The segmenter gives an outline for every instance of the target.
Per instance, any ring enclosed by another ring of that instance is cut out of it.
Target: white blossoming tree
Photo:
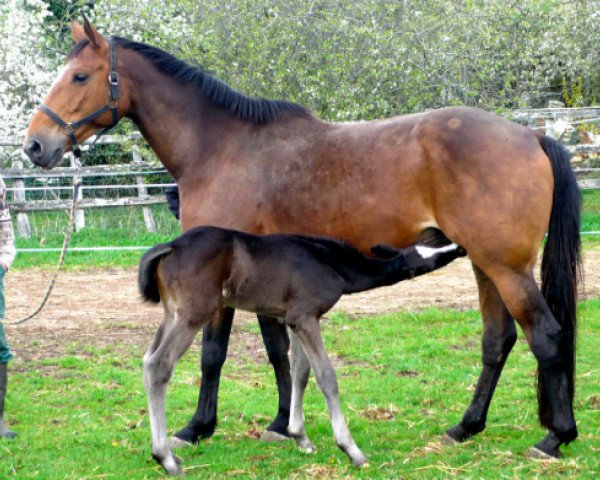
[[[559,0],[524,0],[520,2],[428,0],[407,0],[400,2],[373,0],[324,2],[319,0],[133,0],[0,0],[0,136],[18,136],[24,129],[36,104],[42,99],[70,47],[69,17],[84,10],[102,33],[121,36],[158,46],[193,64],[202,65],[235,88],[248,94],[299,101],[327,120],[368,119],[456,104],[476,106],[493,111],[528,105],[541,106],[549,95],[561,97],[571,106],[599,102],[600,1],[594,0],[566,2]]]
[[[44,35],[43,25],[50,15],[47,4],[41,0],[10,0],[0,3],[0,83],[0,138],[20,136],[26,127],[35,107],[42,99],[56,75],[58,61],[51,53],[48,40]]]

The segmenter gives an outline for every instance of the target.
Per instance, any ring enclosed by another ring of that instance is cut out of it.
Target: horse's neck
[[[239,121],[226,112],[220,111],[207,100],[201,97],[193,86],[184,85],[153,69],[146,68],[144,72],[135,71],[131,74],[134,91],[131,107],[127,114],[135,123],[158,157],[174,178],[178,179],[192,168],[197,170],[220,156],[220,151],[227,147],[227,136],[230,131],[240,132]],[[228,122],[237,124],[228,126]]]

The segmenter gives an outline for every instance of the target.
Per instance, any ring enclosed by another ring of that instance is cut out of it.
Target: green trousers
[[[0,363],[6,363],[11,360],[13,356],[8,345],[6,338],[4,329],[4,325],[0,323]],[[4,283],[4,277],[5,273],[4,269],[0,265],[0,318],[4,320],[5,310]]]

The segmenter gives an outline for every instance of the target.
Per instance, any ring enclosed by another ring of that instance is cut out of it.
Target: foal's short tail
[[[156,279],[156,270],[160,259],[171,252],[172,248],[170,244],[158,244],[144,254],[140,262],[138,276],[138,284],[139,290],[145,301],[156,303],[160,303],[160,294]]]
[[[553,203],[547,240],[543,253],[542,266],[542,293],[553,315],[560,325],[562,330],[561,347],[563,364],[566,369],[570,402],[572,408],[575,386],[577,285],[579,278],[581,262],[580,223],[580,194],[576,179],[570,165],[570,156],[563,146],[550,137],[544,136],[540,138],[540,145],[551,161],[554,179]],[[550,427],[552,411],[542,376],[538,371],[538,414],[542,426]]]

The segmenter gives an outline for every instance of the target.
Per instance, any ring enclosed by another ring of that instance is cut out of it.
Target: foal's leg
[[[304,317],[289,323],[296,326],[294,330],[300,341],[316,377],[318,383],[325,397],[328,407],[336,443],[348,456],[356,467],[366,463],[367,459],[355,443],[347,426],[339,405],[338,386],[335,371],[328,357],[320,332],[319,320],[315,317]]]
[[[531,273],[527,274],[503,270],[490,275],[502,297],[508,310],[522,328],[532,351],[537,360],[540,373],[543,377],[549,404],[547,425],[550,431],[546,437],[531,450],[530,455],[537,457],[560,457],[559,449],[560,445],[569,443],[575,439],[578,433],[569,396],[568,382],[563,349],[561,343],[563,333],[560,326],[550,311]]]
[[[448,443],[461,442],[480,432],[485,428],[486,418],[492,397],[507,358],[517,338],[515,325],[495,286],[487,276],[477,267],[473,265],[478,285],[480,304],[483,320],[482,358],[483,368],[477,384],[472,402],[466,411],[461,422],[447,431],[445,439]]]
[[[279,395],[278,413],[276,417],[263,434],[261,438],[265,441],[279,441],[288,439],[287,427],[289,422],[290,410],[291,383],[290,376],[290,365],[288,353],[290,342],[287,332],[286,326],[276,318],[257,315],[264,343],[270,363],[272,364],[275,374]]]
[[[151,448],[153,458],[164,467],[169,474],[173,475],[182,474],[179,462],[173,454],[168,441],[166,419],[166,390],[176,363],[193,341],[201,325],[195,317],[192,321],[181,317],[175,319],[168,331],[158,332],[153,343],[144,358],[144,382],[149,404],[149,413],[152,439]]]
[[[217,421],[217,411],[218,393],[221,370],[226,358],[228,343],[230,335],[234,313],[234,309],[224,307],[219,318],[205,326],[203,331],[201,361],[202,376],[197,407],[196,411],[187,426],[174,434],[173,443],[174,447],[184,446],[196,443],[199,438],[207,438],[213,435]]]
[[[303,408],[303,400],[310,373],[310,363],[300,342],[296,334],[291,331],[291,340],[292,362],[291,368],[292,372],[292,386],[291,411],[288,429],[289,434],[296,442],[300,449],[308,453],[315,452],[315,447],[307,436],[305,430]]]

